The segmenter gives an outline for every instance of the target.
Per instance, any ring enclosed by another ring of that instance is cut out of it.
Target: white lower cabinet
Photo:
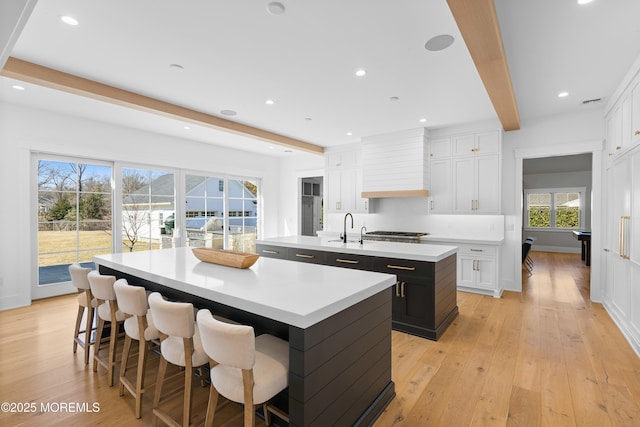
[[[502,290],[499,284],[498,273],[499,248],[497,246],[485,245],[458,245],[457,262],[457,286],[459,290],[480,293],[497,297],[501,296]]]

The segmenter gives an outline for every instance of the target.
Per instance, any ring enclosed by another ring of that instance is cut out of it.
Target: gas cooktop
[[[390,241],[407,242],[419,242],[421,236],[427,235],[429,233],[421,232],[413,232],[391,231],[374,231],[368,232],[363,236],[363,239],[372,240]]]

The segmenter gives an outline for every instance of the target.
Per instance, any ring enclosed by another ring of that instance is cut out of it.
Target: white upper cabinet
[[[633,145],[640,143],[640,79],[634,83],[636,84],[632,87],[631,96],[632,100],[631,101],[631,140]]]
[[[429,213],[480,214],[499,214],[501,210],[501,132],[497,130],[471,133],[459,134],[444,138],[435,138],[430,141],[430,190]]]
[[[444,158],[447,159],[451,157],[451,138],[447,137],[443,138],[433,139],[429,141],[429,155],[431,161]]]
[[[434,159],[432,158],[429,165],[430,177],[429,203],[428,207],[430,213],[439,214],[447,214],[452,212],[452,198],[453,190],[451,170],[451,158],[440,158]]]
[[[460,135],[452,137],[453,149],[453,156],[483,155],[490,154],[498,154],[501,150],[501,140],[499,131],[488,131],[488,132]]]
[[[345,213],[349,212],[356,213],[369,213],[369,200],[361,198],[362,178],[361,153],[358,145],[349,145],[334,151],[327,150],[325,157],[326,161],[327,195],[326,211],[330,212]]]

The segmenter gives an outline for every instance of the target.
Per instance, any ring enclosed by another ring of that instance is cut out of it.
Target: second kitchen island
[[[390,290],[392,301],[392,329],[434,340],[438,340],[458,314],[456,278],[456,259],[457,247],[440,245],[366,241],[362,244],[355,242],[344,243],[336,239],[306,236],[286,236],[255,241],[257,252],[262,256],[302,262],[392,274],[397,276],[396,284]]]

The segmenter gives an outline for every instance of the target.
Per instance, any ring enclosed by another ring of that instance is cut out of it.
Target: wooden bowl
[[[193,248],[192,250],[194,255],[200,260],[204,262],[228,266],[236,268],[245,269],[251,267],[261,255],[256,254],[227,250],[207,248]]]

